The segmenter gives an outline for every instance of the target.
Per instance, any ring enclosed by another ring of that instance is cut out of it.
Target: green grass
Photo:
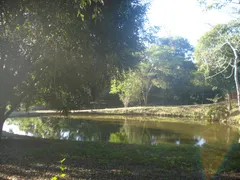
[[[212,176],[216,173],[216,169],[206,169],[205,165],[218,160],[220,161],[219,168],[216,176],[220,177],[223,172],[229,177],[238,171],[240,160],[240,146],[235,143],[224,159],[213,156],[206,161],[203,156],[210,156],[214,150],[211,147],[203,148],[187,145],[175,146],[177,145],[164,144],[152,146],[135,145],[111,143],[89,142],[80,142],[53,140],[29,139],[21,139],[17,140],[11,139],[4,139],[0,145],[0,158],[1,156],[0,167],[1,171],[0,178],[12,177],[17,177],[20,179],[49,179],[60,172],[58,167],[61,159],[66,158],[64,165],[66,168],[66,179],[204,179],[208,175]],[[220,157],[222,152],[218,151]]]
[[[6,175],[12,177],[18,175],[21,179],[34,178],[36,179],[40,177],[47,179],[58,173],[58,161],[66,157],[65,165],[67,168],[66,173],[68,178],[79,179],[84,179],[88,177],[92,179],[172,179],[176,177],[187,179],[203,179],[204,174],[202,171],[200,153],[199,149],[197,147],[185,146],[180,147],[171,145],[148,146],[104,143],[56,141],[50,140],[17,140],[9,139],[7,140],[2,140],[0,151],[0,155],[2,158],[0,165],[1,171],[0,178],[4,178]]]
[[[224,158],[224,160],[220,167],[219,166],[218,173],[231,172],[239,172],[240,174],[240,145],[237,143],[233,143],[229,151]]]
[[[72,115],[76,116],[78,115],[83,117],[87,117],[88,114],[92,114],[90,115],[96,114],[99,118],[102,117],[98,115],[100,115],[104,115],[105,119],[107,118],[111,119],[111,115],[114,115],[114,118],[116,118],[116,115],[121,118],[118,119],[122,119],[124,118],[119,116],[123,116],[127,116],[126,115],[131,118],[131,116],[133,116],[132,120],[146,120],[150,119],[154,121],[160,121],[164,120],[159,118],[158,117],[179,117],[183,119],[178,119],[179,122],[179,120],[184,121],[187,117],[189,122],[189,120],[200,121],[206,121],[208,120],[208,116],[207,114],[210,109],[210,108],[220,105],[228,107],[226,102],[220,102],[222,103],[214,104],[195,105],[177,106],[157,106],[137,107],[119,108],[99,109],[89,110],[77,111],[73,111]],[[237,104],[236,100],[232,101],[232,110],[228,113],[230,113],[230,115],[227,120],[229,124],[239,125],[240,123],[240,113]],[[222,119],[224,123],[226,119]],[[152,117],[148,118],[148,116],[152,116]],[[158,118],[152,118],[153,116]],[[168,118],[168,120],[172,121],[172,120]],[[137,116],[138,118],[135,117]]]
[[[89,111],[82,111],[82,113],[88,113],[95,114],[93,113],[102,114],[108,114],[123,115],[121,114],[128,115],[156,115],[166,117],[200,117],[206,113],[206,111],[213,105],[192,105],[190,106],[156,106],[138,107],[118,108],[100,109],[96,109]]]

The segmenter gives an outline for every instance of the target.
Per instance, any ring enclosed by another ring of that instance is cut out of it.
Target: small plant
[[[225,106],[217,105],[219,106],[214,106],[209,109],[207,113],[207,118],[213,120],[217,120],[226,119],[230,114],[230,113],[227,107]]]
[[[57,175],[52,177],[51,180],[59,180],[60,177],[64,177],[63,178],[66,176],[65,171],[65,166],[64,168],[63,164],[66,159],[66,158],[62,159],[60,162],[60,166],[59,167],[61,171],[61,173]]]

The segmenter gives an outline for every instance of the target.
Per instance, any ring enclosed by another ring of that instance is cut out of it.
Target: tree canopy
[[[130,77],[134,80],[131,80],[135,83],[127,83],[130,79],[120,79],[120,84],[128,84],[129,98],[133,95],[137,95],[138,99],[132,98],[139,102],[139,100],[143,101],[143,105],[148,105],[149,96],[152,95],[151,91],[154,91],[159,94],[166,93],[162,98],[168,97],[171,102],[176,101],[174,100],[180,101],[184,104],[190,103],[190,98],[192,94],[194,94],[196,88],[192,80],[194,76],[194,71],[197,71],[192,59],[193,48],[186,39],[179,37],[170,37],[168,38],[161,38],[155,39],[155,43],[145,49],[145,50],[138,54],[142,60],[135,68],[131,70],[132,75]],[[135,93],[136,89],[139,93]],[[115,87],[114,83],[111,84]]]
[[[227,91],[231,91],[235,84],[235,88],[239,95],[239,81],[238,79],[239,75],[238,71],[239,51],[239,37],[240,27],[238,21],[234,21],[227,24],[217,25],[211,30],[203,35],[199,41],[194,53],[196,58],[199,69],[201,71],[205,74],[206,79],[208,79],[211,84],[216,86]]]
[[[68,1],[58,0],[39,1],[35,0],[13,0],[9,1],[1,1],[0,7],[1,11],[0,22],[0,85],[0,115],[1,126],[10,113],[24,101],[30,103],[34,101],[40,101],[47,102],[51,107],[60,109],[67,108],[77,108],[86,103],[91,99],[95,99],[98,94],[109,82],[107,81],[117,69],[127,67],[134,64],[136,60],[133,55],[134,51],[139,51],[142,47],[139,37],[139,31],[143,26],[146,10],[146,5],[140,3],[136,0],[120,0],[114,1],[108,0],[84,1],[72,0]],[[9,112],[5,107],[10,107]]]

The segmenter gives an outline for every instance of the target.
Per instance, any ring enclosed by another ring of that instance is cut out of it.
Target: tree
[[[128,72],[123,72],[120,80],[114,79],[111,82],[111,88],[110,93],[113,94],[118,94],[120,99],[125,107],[128,107],[129,103],[133,103],[141,99],[141,89],[140,85],[141,81],[139,78],[137,73],[131,70]]]
[[[158,61],[158,48],[156,45],[152,45],[143,52],[142,63],[141,61],[137,67],[137,71],[136,71],[140,80],[140,84],[139,85],[141,89],[142,99],[144,103],[145,107],[148,103],[148,97],[152,87],[157,86],[155,87],[166,89],[167,85],[167,78],[168,74],[165,70],[164,67],[159,66]]]
[[[204,9],[209,10],[216,9],[220,10],[224,9],[228,11],[231,10],[230,14],[235,14],[239,15],[240,11],[240,1],[238,0],[199,0],[197,1],[201,4],[200,5],[204,7]]]
[[[206,79],[210,79],[216,76],[221,74],[223,78],[221,79],[220,83],[228,84],[228,87],[231,87],[227,79],[232,77],[235,84],[235,88],[237,92],[238,105],[240,109],[240,97],[239,74],[239,69],[238,65],[239,61],[239,42],[240,38],[239,34],[240,30],[240,25],[236,20],[228,24],[217,25],[211,30],[203,35],[199,41],[194,53],[199,65],[203,69],[205,69],[205,73]]]
[[[5,120],[20,103],[28,93],[29,91],[41,77],[43,69],[48,67],[39,65],[46,63],[47,52],[49,53],[45,47],[50,49],[48,45],[53,42],[66,42],[66,30],[59,24],[64,21],[69,16],[66,14],[60,17],[62,13],[61,8],[67,8],[62,1],[58,1],[56,4],[50,1],[46,2],[34,1],[18,1],[1,1],[0,8],[1,13],[0,16],[0,73],[0,134],[1,136],[2,127]],[[8,106],[12,107],[8,112],[6,108]],[[76,13],[76,8],[71,9]],[[75,6],[79,3],[76,1]],[[53,51],[51,55],[55,55]],[[82,4],[83,8],[86,5]],[[71,1],[68,5],[71,5]]]
[[[144,103],[145,107],[147,105],[148,101],[148,97],[151,90],[154,85],[154,80],[156,80],[156,72],[154,70],[154,65],[149,62],[141,62],[138,66],[138,68],[136,72],[139,80],[139,84],[141,91],[142,99]]]
[[[15,0],[9,1],[5,0],[0,2],[0,85],[0,135],[5,119],[24,101],[29,100],[42,100],[59,109],[77,107],[89,101],[88,97],[95,95],[96,87],[102,88],[117,68],[121,68],[130,65],[126,59],[131,59],[133,51],[141,49],[141,45],[138,36],[138,31],[142,27],[146,10],[146,6],[140,4],[136,1],[119,0],[114,2],[108,0],[104,1],[104,7],[102,0],[90,1],[74,1],[55,0],[39,1]],[[94,72],[94,75],[89,75],[89,72]],[[9,105],[10,111],[6,110]]]
[[[179,95],[179,98],[183,96],[182,92],[187,92],[192,85],[191,81],[192,73],[195,69],[194,65],[192,61],[192,54],[193,48],[186,39],[179,37],[171,37],[167,38],[160,38],[155,41],[156,44],[154,44],[147,49],[145,53],[145,60],[151,64],[152,68],[152,72],[154,75],[153,81],[153,85],[165,91],[169,94],[172,93],[171,96],[173,97]]]
[[[196,68],[191,60],[191,56],[193,48],[186,39],[178,37],[173,38],[162,38],[155,40],[155,44],[153,44],[140,53],[137,53],[142,61],[128,74],[123,74],[124,78],[118,82],[116,80],[112,81],[112,86],[111,93],[119,93],[121,101],[122,100],[126,106],[131,102],[139,100],[143,100],[145,106],[148,104],[148,99],[151,89],[155,87],[165,90],[172,92],[171,96],[179,95],[184,100],[187,95],[190,97],[190,92],[184,94],[184,92],[189,91],[193,84],[191,83],[192,73]],[[181,86],[184,84],[186,86]],[[138,95],[135,97],[133,96]]]

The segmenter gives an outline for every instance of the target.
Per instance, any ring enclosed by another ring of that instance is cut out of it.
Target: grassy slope
[[[157,106],[137,107],[119,108],[99,109],[78,111],[74,111],[72,112],[83,113],[90,113],[109,114],[115,114],[122,115],[120,114],[140,115],[144,114],[147,115],[153,115],[166,116],[185,117],[194,117],[200,114],[202,114],[206,112],[212,105],[192,105],[190,106]]]
[[[217,105],[227,106],[227,104],[223,102],[222,103],[216,104],[195,105],[181,106],[156,106],[140,107],[118,108],[101,109],[87,110],[73,111],[72,113],[78,115],[76,114],[83,115],[90,114],[115,115],[149,115],[165,117],[179,117],[194,118],[197,120],[203,119],[206,120],[206,115],[210,108]],[[234,124],[239,124],[240,122],[240,113],[238,109],[237,104],[234,100],[232,104],[233,109],[230,111],[230,115],[228,119],[228,122]]]
[[[214,104],[195,105],[173,106],[155,106],[139,107],[117,108],[96,109],[86,110],[72,110],[69,115],[86,117],[90,114],[104,115],[119,115],[121,116],[126,115],[130,115],[141,116],[146,115],[162,117],[184,117],[199,120],[203,119],[206,120],[206,115],[210,108],[217,105],[227,106],[228,105],[224,102],[220,102],[222,103]],[[61,115],[61,113],[57,111],[51,110],[37,110],[39,111],[21,112],[16,112],[12,113],[10,117],[25,117],[46,116],[51,116],[49,115],[56,116]],[[233,108],[230,113],[230,117],[228,118],[229,122],[229,123],[236,124],[240,124],[240,113],[238,109],[236,101],[233,101],[232,106]]]

